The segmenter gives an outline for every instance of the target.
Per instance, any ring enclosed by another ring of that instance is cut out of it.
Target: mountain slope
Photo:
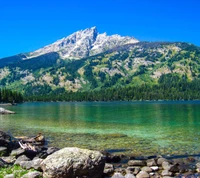
[[[170,75],[190,81],[200,78],[200,48],[188,43],[163,43],[157,42],[153,43],[143,42],[138,43],[118,46],[105,52],[96,55],[83,58],[79,60],[65,60],[61,58],[59,54],[55,52],[42,55],[31,59],[18,61],[1,68],[0,71],[0,85],[17,90],[22,91],[27,95],[44,95],[52,92],[53,91],[59,93],[66,91],[86,91],[99,90],[114,87],[128,87],[141,86],[144,84],[153,85],[157,84],[162,80],[166,80],[165,77]]]

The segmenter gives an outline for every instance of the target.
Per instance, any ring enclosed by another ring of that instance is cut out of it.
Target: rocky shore
[[[41,177],[48,178],[136,178],[157,178],[162,177],[166,178],[173,177],[200,177],[200,162],[198,158],[192,157],[170,159],[157,155],[158,156],[142,157],[130,157],[123,155],[113,155],[104,151],[97,151],[72,147],[68,147],[61,149],[53,147],[49,147],[45,145],[45,138],[41,134],[38,136],[33,138],[17,139],[2,131],[0,131],[0,178],[14,178],[18,177],[27,178],[37,178]]]

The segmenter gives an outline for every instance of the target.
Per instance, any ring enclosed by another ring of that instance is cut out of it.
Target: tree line
[[[20,92],[12,91],[8,89],[2,88],[4,89],[0,89],[0,102],[3,103],[19,103],[23,102],[23,97],[21,93]]]
[[[33,101],[115,101],[148,100],[200,100],[200,79],[196,79],[192,81],[188,80],[187,76],[181,76],[172,74],[168,74],[160,77],[158,84],[151,85],[149,84],[144,84],[140,86],[135,86],[108,88],[103,88],[99,90],[95,90],[86,92],[68,92],[64,90],[55,90],[45,95],[37,95],[27,96],[26,100]]]

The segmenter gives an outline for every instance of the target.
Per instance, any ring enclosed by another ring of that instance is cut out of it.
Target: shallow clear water
[[[14,115],[0,115],[0,129],[10,132],[14,136],[35,136],[38,132],[42,132],[46,136],[49,141],[49,145],[60,147],[71,146],[75,146],[92,149],[103,150],[108,150],[114,152],[135,155],[174,154],[172,155],[193,154],[200,154],[200,101],[195,101],[167,102],[161,101],[159,102],[76,102],[44,102],[26,103],[16,106],[6,106],[5,108],[18,112]]]

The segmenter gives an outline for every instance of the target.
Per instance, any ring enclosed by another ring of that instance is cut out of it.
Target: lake
[[[183,155],[187,154],[191,155],[200,153],[200,101],[160,101],[156,102],[36,102],[20,104],[16,106],[6,106],[5,108],[16,112],[18,114],[12,115],[0,115],[0,129],[8,132],[15,136],[34,136],[41,132],[46,136],[49,145],[58,147],[75,146],[85,148],[100,150],[107,150],[116,154],[139,155],[153,155],[157,154],[168,155]]]

